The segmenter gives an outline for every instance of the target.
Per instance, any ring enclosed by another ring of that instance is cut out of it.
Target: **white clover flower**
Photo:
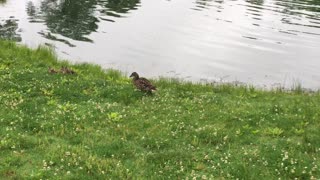
[[[201,179],[206,180],[207,178],[207,176],[206,175],[202,175]]]

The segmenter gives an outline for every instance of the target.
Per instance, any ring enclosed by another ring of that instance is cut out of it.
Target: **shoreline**
[[[186,77],[188,78],[169,76],[160,76],[154,77],[154,76],[149,79],[155,80],[164,79],[178,81],[182,83],[187,83],[207,85],[221,85],[240,86],[254,88],[261,91],[277,91],[286,92],[291,93],[289,92],[320,93],[320,88],[305,88],[301,83],[291,79],[291,85],[286,85],[286,79],[283,83],[277,82],[279,83],[273,83],[269,85],[261,84],[247,83],[242,81],[236,80],[229,80],[223,81],[223,77],[215,77],[221,80],[220,81],[211,79],[213,80],[202,78],[197,79],[190,76]],[[97,66],[101,67],[102,71],[109,71],[107,70],[116,71],[120,71],[121,75],[126,77],[130,72],[125,73],[117,68],[108,68],[96,63],[88,62],[90,61],[78,62],[73,60],[65,59],[60,59],[54,49],[52,49],[53,47],[46,45],[48,44],[41,45],[36,48],[31,48],[24,44],[17,42],[13,42],[22,47],[29,48],[35,50],[41,48],[50,51],[55,57],[58,62],[64,62],[71,66],[84,64],[88,65]],[[4,41],[1,38],[0,41]]]

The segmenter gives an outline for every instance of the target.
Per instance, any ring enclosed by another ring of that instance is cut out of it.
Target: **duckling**
[[[69,67],[61,67],[60,72],[63,74],[75,74],[75,70],[74,72],[73,70],[68,68]]]
[[[141,77],[139,77],[138,73],[134,72],[129,76],[132,77],[133,77],[133,83],[136,87],[138,89],[145,92],[151,93],[156,90],[156,87],[153,85],[152,85],[150,81],[145,78]]]
[[[55,74],[59,72],[53,68],[49,67],[48,70],[49,75],[50,74]]]

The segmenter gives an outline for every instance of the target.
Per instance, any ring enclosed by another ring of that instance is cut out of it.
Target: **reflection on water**
[[[100,12],[105,13],[108,15],[109,13],[112,17],[113,14],[111,13],[118,13],[123,14],[127,13],[131,10],[136,10],[139,4],[140,4],[140,0],[120,0],[122,1],[116,0],[109,0],[107,1],[98,1],[97,3],[101,6],[105,8],[105,9],[100,10]],[[117,15],[116,17],[118,17]]]
[[[195,3],[195,7],[192,7],[191,9],[199,11],[203,10],[210,9],[210,7],[215,7],[217,10],[217,12],[221,12],[222,8],[223,9],[225,8],[221,5],[224,3],[224,0],[196,0]]]
[[[95,31],[98,27],[97,23],[98,19],[93,14],[95,2],[94,1],[80,0],[69,0],[59,1],[49,0],[45,0],[41,2],[40,8],[35,7],[32,2],[28,2],[27,11],[30,18],[31,22],[39,21],[39,19],[43,20],[51,33],[59,34],[66,37],[76,40],[83,41],[93,41],[85,36]],[[46,37],[50,39],[48,34]]]
[[[123,1],[115,0],[103,1],[93,0],[87,1],[89,0],[43,0],[38,8],[34,5],[32,1],[28,1],[26,10],[31,22],[44,22],[48,28],[50,33],[40,33],[44,37],[53,40],[64,42],[73,47],[67,40],[62,40],[55,37],[52,33],[61,35],[68,38],[75,40],[82,41],[91,42],[93,41],[86,36],[96,31],[98,27],[99,20],[97,16],[97,12],[103,13],[109,16],[117,17],[121,17],[121,15],[116,13],[126,13],[130,10],[135,9],[140,2],[139,0],[121,0]],[[102,17],[101,20],[107,20]],[[96,9],[98,5],[100,8]]]
[[[195,1],[196,7],[193,9],[196,10],[206,9],[211,8],[209,7],[213,5],[212,4],[213,0],[197,0]]]
[[[11,39],[34,45],[41,43],[53,45],[56,49],[60,56],[81,61],[89,60],[107,67],[115,67],[125,71],[140,71],[146,76],[172,75],[171,71],[180,78],[191,77],[191,80],[207,79],[212,80],[218,80],[222,77],[228,81],[237,80],[257,84],[268,84],[279,83],[283,85],[296,80],[301,82],[305,87],[320,88],[320,74],[320,65],[318,51],[320,47],[320,0],[234,0],[230,1],[222,0],[187,0],[183,1],[149,0],[6,0],[0,0],[0,38]]]
[[[3,39],[17,41],[21,41],[21,38],[19,34],[17,34],[18,26],[17,20],[13,19],[9,19],[2,22],[0,20],[0,39]]]

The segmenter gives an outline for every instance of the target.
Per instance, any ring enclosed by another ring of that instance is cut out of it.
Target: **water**
[[[116,68],[128,73],[135,71],[147,77],[156,77],[160,76],[175,77],[195,81],[221,81],[226,82],[239,81],[261,87],[284,86],[289,87],[298,82],[305,88],[320,89],[320,0],[170,0],[24,0],[0,0],[0,37],[15,40],[33,47],[43,44],[53,47],[60,57],[76,62],[89,62],[99,64],[105,68]]]

